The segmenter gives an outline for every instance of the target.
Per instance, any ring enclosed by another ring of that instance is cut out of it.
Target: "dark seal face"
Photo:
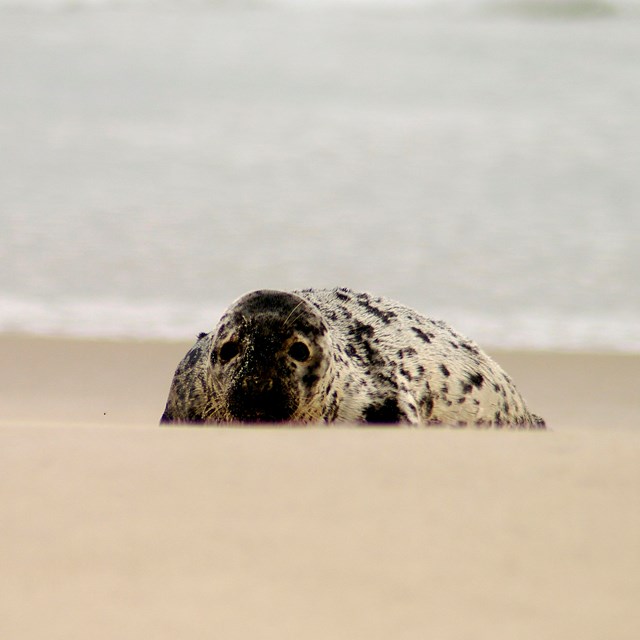
[[[321,415],[321,407],[316,407],[322,394],[329,367],[330,340],[327,327],[321,315],[315,307],[296,295],[280,291],[261,290],[246,295],[234,303],[221,319],[213,337],[211,355],[213,386],[220,402],[219,417],[225,420],[251,423],[264,422],[303,421]]]

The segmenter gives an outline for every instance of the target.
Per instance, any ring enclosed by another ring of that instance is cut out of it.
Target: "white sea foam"
[[[0,297],[0,332],[45,335],[117,338],[160,339],[190,339],[202,331],[208,331],[214,326],[223,311],[223,307],[205,307],[171,304],[155,301],[133,303],[129,301],[113,299],[87,299],[75,300],[71,299],[47,302],[41,300],[10,297]]]

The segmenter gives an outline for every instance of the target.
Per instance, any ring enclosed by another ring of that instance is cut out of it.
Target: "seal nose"
[[[256,376],[246,376],[242,382],[242,387],[245,392],[252,393],[262,394],[270,392],[273,388],[273,381],[271,378],[267,378]]]

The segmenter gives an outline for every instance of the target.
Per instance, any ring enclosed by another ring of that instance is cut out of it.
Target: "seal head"
[[[322,404],[331,368],[329,355],[332,350],[328,327],[319,311],[311,303],[292,293],[259,289],[240,298],[226,311],[213,333],[202,336],[196,346],[198,354],[186,355],[187,372],[197,368],[199,384],[190,383],[185,387],[191,390],[188,398],[177,389],[172,402],[168,403],[162,422],[188,421],[213,422],[288,422],[318,420],[322,418]],[[193,393],[194,386],[201,387],[198,393]]]
[[[319,312],[308,302],[293,294],[279,291],[261,290],[243,296],[228,311],[219,323],[212,343],[211,362],[213,379],[223,406],[232,421],[247,422],[278,422],[289,421],[306,413],[305,409],[313,400],[318,382],[325,377],[327,366],[325,354],[328,346],[328,328]]]

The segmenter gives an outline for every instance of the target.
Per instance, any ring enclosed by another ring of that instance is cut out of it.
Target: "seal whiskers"
[[[304,304],[304,301],[301,300],[291,311],[285,320],[284,319],[283,325],[286,327],[291,316],[296,312],[298,308]],[[292,322],[293,323],[295,322],[295,318]]]

